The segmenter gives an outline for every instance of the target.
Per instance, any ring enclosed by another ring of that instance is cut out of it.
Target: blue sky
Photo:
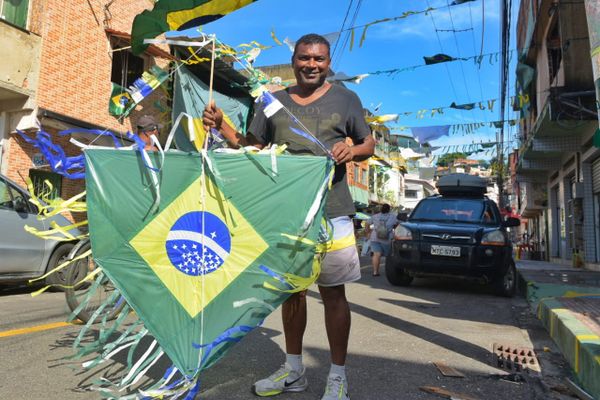
[[[363,47],[357,47],[363,28],[356,29],[354,49],[350,52],[347,45],[340,56],[340,42],[333,59],[334,71],[352,75],[424,64],[422,56],[431,56],[437,53],[444,53],[454,57],[469,57],[479,54],[484,26],[483,54],[500,51],[499,26],[499,0],[485,0],[484,25],[482,21],[482,0],[478,0],[424,14],[415,15],[396,21],[377,24],[369,27]],[[500,62],[489,63],[486,57],[480,68],[472,61],[459,61],[424,67],[390,76],[380,75],[367,77],[359,85],[348,84],[360,97],[365,107],[372,110],[381,103],[378,114],[389,114],[448,106],[454,101],[459,104],[499,98]],[[270,36],[272,29],[281,41],[288,36],[292,41],[308,32],[324,34],[340,31],[350,1],[326,0],[319,2],[301,2],[289,0],[260,0],[204,27],[205,33],[215,33],[220,40],[234,46],[255,40],[264,45],[276,45]],[[354,26],[359,26],[381,19],[395,17],[407,11],[421,11],[431,7],[446,7],[451,0],[425,0],[413,1],[391,0],[362,0]],[[493,112],[480,110],[462,111],[450,109],[432,118],[401,117],[398,123],[387,126],[423,126],[495,121],[502,119],[497,101]],[[474,135],[452,135],[431,143],[438,146],[495,141],[496,129],[482,128]],[[289,63],[291,54],[287,46],[276,46],[263,52],[256,61],[255,66]],[[513,22],[511,48],[515,48],[514,35],[518,6],[515,0],[512,15]],[[510,67],[510,95],[514,95],[514,67]],[[473,29],[465,32],[436,32],[434,25],[439,29]],[[354,13],[359,0],[353,0],[349,20]],[[516,128],[508,128],[507,133],[514,137]],[[480,153],[472,158],[490,158]],[[509,118],[517,118],[511,110]]]

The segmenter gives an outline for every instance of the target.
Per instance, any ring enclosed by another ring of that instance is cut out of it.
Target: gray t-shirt
[[[317,138],[331,151],[335,143],[342,141],[349,137],[356,143],[361,143],[371,132],[365,121],[361,101],[355,93],[339,85],[332,85],[324,95],[310,104],[303,106],[296,103],[286,90],[275,92],[274,96]],[[255,110],[254,117],[248,130],[260,142],[265,145],[271,143],[280,145],[287,144],[287,149],[290,153],[324,155],[324,151],[317,145],[306,138],[292,131],[291,127],[300,130],[300,128],[285,111],[281,110],[268,119],[262,110],[262,105]],[[346,164],[335,166],[333,185],[326,204],[326,212],[329,218],[355,214],[355,210],[352,198],[348,187],[346,176]]]

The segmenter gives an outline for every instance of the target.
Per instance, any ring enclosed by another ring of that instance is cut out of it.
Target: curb
[[[541,283],[525,279],[527,278],[518,270],[520,288],[519,293],[525,296],[528,303],[561,351],[565,358],[569,363],[578,382],[595,399],[600,399],[600,342],[600,337],[584,324],[569,310],[560,301],[560,297],[573,297],[573,293],[600,293],[600,289],[579,286]]]

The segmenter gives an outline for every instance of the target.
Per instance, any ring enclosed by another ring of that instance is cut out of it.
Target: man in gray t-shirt
[[[288,90],[277,91],[273,95],[312,133],[329,149],[333,148],[336,143],[345,141],[348,136],[355,143],[360,143],[370,136],[370,130],[365,121],[361,102],[355,93],[339,85],[330,85],[328,90],[319,98],[307,105],[300,105],[291,97]],[[288,114],[284,112],[278,112],[270,118],[266,117],[261,107],[256,112],[248,130],[261,144],[266,145],[270,143],[287,144],[287,150],[292,153],[299,154],[306,154],[325,155],[323,150],[315,143],[291,130],[290,127],[298,127]],[[355,210],[347,182],[345,162],[336,164],[332,190],[329,194],[326,206],[326,214],[330,218],[353,215]]]
[[[363,110],[359,99],[354,93],[342,87],[330,84],[326,80],[330,64],[330,46],[326,39],[319,35],[309,34],[297,40],[292,60],[297,85],[273,94],[330,152],[336,163],[333,187],[326,204],[326,212],[333,226],[333,242],[322,263],[322,270],[317,282],[325,309],[326,330],[329,341],[332,362],[323,400],[348,400],[345,365],[350,327],[350,310],[345,294],[345,283],[360,279],[360,267],[354,239],[352,222],[349,216],[355,212],[346,179],[346,162],[365,160],[373,154],[375,142],[363,117]],[[261,107],[256,111],[246,137],[227,124],[223,124],[223,114],[213,103],[205,109],[203,120],[206,127],[218,129],[232,146],[254,145],[261,148],[269,144],[286,144],[291,153],[323,155],[324,151],[310,140],[295,132],[300,127],[285,112],[279,111],[267,119]],[[260,396],[271,396],[286,392],[297,392],[305,390],[308,384],[302,360],[302,342],[307,320],[306,291],[292,295],[282,304],[282,311],[286,348],[286,363],[269,377],[256,382],[253,387],[254,393]],[[353,146],[346,143],[347,138],[351,139]]]

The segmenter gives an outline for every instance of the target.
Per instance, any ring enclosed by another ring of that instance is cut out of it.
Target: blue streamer
[[[23,131],[17,130],[18,133],[24,140],[35,148],[39,149],[53,171],[66,177],[72,179],[83,179],[85,175],[84,158],[83,154],[76,156],[68,157],[60,146],[52,143],[51,137],[46,131],[37,131],[35,139],[30,138]]]
[[[321,145],[319,141],[314,137],[306,133],[302,130],[292,127],[290,127],[290,130],[294,133],[303,137],[318,145]]]
[[[201,383],[199,377],[196,383],[193,388],[189,391],[188,395],[186,396],[184,400],[193,400],[196,396],[200,389]]]
[[[234,334],[244,332],[242,333],[247,333],[254,329],[253,327],[244,325],[234,327],[230,328],[225,331],[214,340],[210,343],[206,344],[200,344],[192,343],[192,346],[197,349],[205,348],[206,350],[203,356],[201,362],[201,366],[206,361],[213,349],[222,343],[227,341],[232,342],[239,342],[243,336],[239,337],[232,337]]]
[[[292,286],[287,282],[283,276],[279,274],[267,267],[263,265],[260,265],[259,268],[273,278],[277,280],[286,286],[287,289],[293,289],[293,286]]]

